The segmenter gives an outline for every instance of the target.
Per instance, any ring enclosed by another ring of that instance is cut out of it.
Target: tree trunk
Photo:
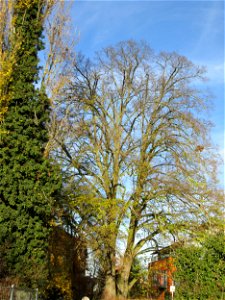
[[[132,263],[132,258],[130,257],[125,257],[122,269],[120,270],[120,274],[118,275],[117,284],[117,291],[118,299],[127,299],[129,291],[129,281],[130,271]]]
[[[107,275],[105,280],[105,284],[102,295],[101,300],[115,300],[116,298],[116,289],[115,276],[109,275]]]

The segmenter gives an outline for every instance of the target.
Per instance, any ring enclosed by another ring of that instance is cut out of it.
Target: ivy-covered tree
[[[12,21],[13,31],[12,46],[17,45],[16,53],[14,53],[15,62],[12,67],[13,71],[7,89],[10,96],[7,109],[0,130],[1,134],[0,139],[0,237],[1,259],[4,263],[6,272],[0,276],[15,276],[24,284],[34,286],[44,283],[48,273],[48,242],[50,230],[50,223],[61,184],[59,168],[45,155],[45,147],[48,141],[48,135],[47,126],[50,114],[50,103],[45,93],[44,86],[38,89],[39,71],[38,51],[43,49],[42,33],[43,29],[44,13],[47,4],[47,0],[14,0],[13,5],[13,12]]]

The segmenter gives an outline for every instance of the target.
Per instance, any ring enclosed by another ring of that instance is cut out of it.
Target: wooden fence
[[[38,300],[38,289],[34,289],[22,288],[14,286],[15,285],[8,286],[1,284],[0,285],[0,300]]]

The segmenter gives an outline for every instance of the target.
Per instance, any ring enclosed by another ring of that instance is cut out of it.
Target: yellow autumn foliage
[[[8,1],[0,0],[0,122],[2,122],[4,115],[7,111],[9,102],[12,95],[8,92],[8,85],[11,79],[13,70],[13,66],[15,61],[15,56],[14,54],[17,47],[11,50],[7,47],[6,43],[10,44],[12,40],[12,19],[11,21],[12,13],[12,2]]]
[[[17,6],[21,9],[27,9],[31,7],[31,6],[35,1],[38,2],[37,0],[20,0],[17,2]]]

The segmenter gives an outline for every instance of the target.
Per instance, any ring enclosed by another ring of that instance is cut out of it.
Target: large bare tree
[[[102,299],[113,299],[117,296],[127,297],[131,284],[129,280],[130,270],[135,257],[162,246],[162,240],[177,236],[182,233],[195,230],[199,224],[207,224],[209,216],[216,216],[215,203],[217,199],[214,187],[215,182],[216,166],[210,152],[210,146],[207,135],[209,124],[201,119],[207,103],[207,96],[195,86],[203,79],[204,69],[193,64],[186,58],[175,53],[165,53],[155,54],[146,44],[127,41],[105,49],[97,55],[93,63],[78,54],[70,80],[59,102],[58,115],[58,128],[54,136],[58,146],[55,151],[58,160],[62,162],[67,188],[75,222],[79,223],[81,230],[86,236],[90,248],[98,258],[100,269],[104,277]]]

